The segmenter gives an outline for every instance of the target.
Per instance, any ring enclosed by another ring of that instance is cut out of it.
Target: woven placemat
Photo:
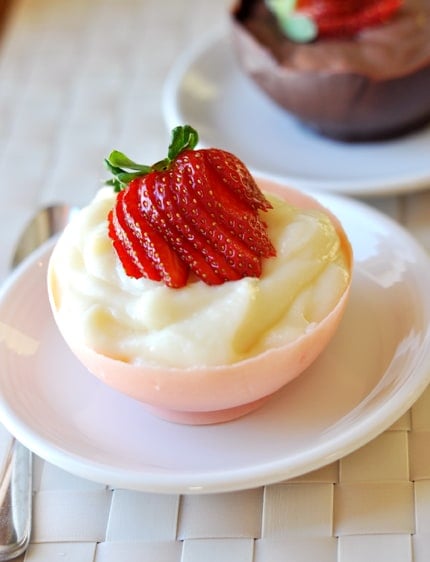
[[[117,562],[121,561],[178,562],[331,562],[428,562],[430,558],[430,389],[428,389],[410,410],[388,430],[362,448],[338,461],[306,475],[255,489],[228,493],[200,495],[163,495],[116,489],[78,478],[36,457],[34,468],[33,528],[29,550],[21,559],[27,562]]]

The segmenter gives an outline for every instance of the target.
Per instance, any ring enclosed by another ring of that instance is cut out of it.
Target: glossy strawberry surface
[[[108,216],[108,232],[116,252],[127,274],[135,278],[145,277],[157,281],[162,281],[171,288],[184,287],[192,275],[213,286],[248,276],[259,277],[262,271],[262,260],[274,256],[276,252],[268,236],[265,222],[260,215],[272,207],[263,195],[245,165],[234,154],[218,149],[194,149],[198,136],[192,128],[185,126],[174,130],[168,158],[150,167],[137,164],[115,150],[105,162],[115,178],[109,182],[118,192],[116,204]]]
[[[309,16],[314,20],[318,28],[318,36],[352,35],[364,29],[377,25],[381,25],[391,18],[399,9],[403,3],[402,0],[297,0],[296,6],[296,10]]]

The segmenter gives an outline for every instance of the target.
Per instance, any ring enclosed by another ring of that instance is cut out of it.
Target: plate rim
[[[260,169],[248,162],[248,167],[257,175],[266,177],[272,180],[290,185],[300,190],[318,191],[320,193],[330,193],[346,196],[378,197],[386,195],[399,195],[422,191],[430,187],[430,165],[428,172],[413,175],[407,174],[398,175],[387,179],[376,178],[372,180],[330,179],[316,181],[307,179],[294,174],[282,174]],[[185,121],[179,106],[178,94],[182,80],[191,67],[210,51],[226,44],[230,41],[228,30],[224,27],[219,27],[210,33],[189,45],[180,54],[166,76],[162,92],[161,103],[164,120],[169,130]],[[205,148],[210,147],[212,143],[202,135],[198,143]],[[402,137],[400,137],[393,142],[402,142]],[[345,146],[354,146],[354,143],[346,143]],[[430,138],[430,123],[427,128]],[[348,183],[348,189],[343,188]],[[324,141],[323,137],[318,137]]]
[[[326,443],[295,455],[293,466],[285,467],[285,459],[264,461],[247,468],[229,469],[228,473],[220,469],[209,471],[191,482],[189,470],[183,474],[173,474],[169,470],[166,477],[161,477],[159,473],[122,469],[86,458],[50,442],[17,416],[12,405],[5,401],[0,389],[0,412],[3,423],[22,443],[46,460],[62,468],[79,476],[102,483],[137,490],[164,493],[215,493],[235,491],[272,483],[289,478],[293,478],[310,471],[315,470],[350,453],[371,440],[384,431],[407,411],[429,384],[430,378],[430,369],[421,361],[419,371],[407,379],[413,390],[406,397],[397,391],[389,394],[389,399],[383,405],[342,431],[342,436],[329,440],[330,448]],[[372,221],[382,221],[413,246],[413,250],[426,260],[425,266],[430,280],[430,258],[420,244],[406,229],[389,217],[363,203],[333,194],[319,194],[313,194],[330,208],[331,201],[336,201],[358,212],[368,212]],[[4,299],[16,289],[18,283],[23,282],[26,274],[42,260],[47,260],[55,240],[50,240],[27,258],[7,279],[0,289],[0,308]],[[316,459],[316,453],[321,449],[324,453],[323,458]],[[425,358],[430,359],[430,349],[426,350]]]

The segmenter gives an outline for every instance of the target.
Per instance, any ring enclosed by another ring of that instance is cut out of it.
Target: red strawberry
[[[297,0],[296,6],[296,10],[309,16],[314,20],[317,26],[319,36],[331,36],[352,35],[366,28],[382,24],[388,20],[401,6],[404,0]]]
[[[150,167],[137,164],[117,151],[113,151],[105,163],[115,178],[107,182],[120,192],[114,208],[108,216],[108,232],[116,252],[127,274],[133,277],[146,277],[175,288],[186,285],[189,270],[208,284],[218,284],[248,276],[259,277],[262,270],[262,259],[275,255],[275,250],[267,234],[267,227],[258,214],[272,207],[261,192],[244,164],[234,155],[218,149],[194,150],[199,135],[190,126],[174,128],[168,157]]]
[[[141,246],[132,257],[140,263],[142,273],[139,277],[144,276],[154,280],[163,280],[169,287],[181,287],[186,283],[188,275],[187,267],[180,259],[176,253],[153,226],[144,214],[140,212],[139,192],[135,187],[119,192],[116,208],[117,214],[121,213],[121,206],[126,220],[125,230],[130,239],[134,239],[136,244]],[[140,180],[132,180],[136,182]]]
[[[209,248],[204,238],[193,232],[186,221],[183,225],[178,208],[168,190],[171,182],[171,172],[158,172],[148,176],[134,180],[139,183],[138,188],[140,199],[140,209],[143,209],[151,224],[167,237],[172,248],[196,275],[210,284],[219,284],[233,275],[233,272],[224,272],[225,266],[223,256],[217,256],[209,255]],[[206,260],[201,259],[202,253],[206,255]]]
[[[109,230],[109,235],[113,240],[114,247],[124,266],[127,275],[136,278],[146,276],[153,279],[161,280],[161,276],[152,261],[147,257],[140,240],[142,234],[136,232],[139,227],[130,228],[130,222],[124,211],[123,199],[126,192],[123,191],[118,194],[118,204],[111,211],[108,216]]]
[[[179,173],[179,178],[186,176],[189,181],[184,183],[192,188],[187,188],[192,198],[197,199],[210,215],[214,217],[228,230],[233,230],[238,238],[248,246],[252,252],[265,257],[269,257],[273,248],[268,237],[266,227],[257,213],[258,209],[268,210],[268,203],[241,161],[230,153],[216,149],[212,149],[204,151],[185,151],[176,159],[175,168]],[[199,187],[202,182],[210,186],[209,198]],[[179,180],[177,189],[181,190],[181,183]],[[182,196],[186,198],[186,194],[182,188]]]

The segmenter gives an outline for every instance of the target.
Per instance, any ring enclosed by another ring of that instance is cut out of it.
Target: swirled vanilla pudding
[[[159,282],[144,278],[134,279],[126,274],[108,238],[106,217],[114,205],[116,196],[111,188],[103,188],[67,228],[56,247],[51,261],[58,312],[86,345],[102,354],[133,363],[147,363],[178,367],[229,364],[298,338],[330,312],[345,290],[349,280],[349,268],[335,228],[322,211],[302,211],[275,197],[268,196],[273,208],[265,214],[269,236],[276,249],[276,257],[265,260],[261,278],[247,277],[217,285],[209,285],[196,278],[180,289],[171,288]]]

